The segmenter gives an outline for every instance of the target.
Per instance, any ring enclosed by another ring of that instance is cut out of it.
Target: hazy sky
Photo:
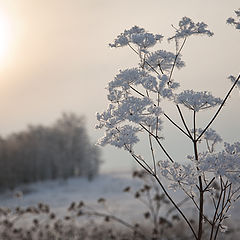
[[[203,37],[189,39],[183,52],[183,58],[186,62],[186,68],[176,72],[174,78],[181,83],[182,89],[208,90],[217,96],[223,97],[230,85],[226,77],[231,74],[236,75],[240,72],[239,58],[240,52],[240,34],[232,27],[225,24],[227,18],[234,15],[233,10],[240,7],[239,0],[220,1],[216,0],[150,0],[146,1],[138,0],[124,0],[120,1],[108,0],[0,0],[0,134],[4,135],[23,129],[29,124],[48,124],[54,121],[64,110],[86,115],[88,130],[94,142],[104,132],[94,130],[96,112],[106,110],[107,104],[105,87],[119,70],[137,65],[137,57],[128,49],[110,49],[107,44],[125,29],[137,24],[150,32],[159,33],[167,37],[174,33],[171,24],[177,25],[181,17],[187,16],[196,21],[204,21],[215,34],[212,38]],[[239,124],[240,114],[239,106],[240,96],[236,89],[218,120],[214,123],[214,127],[221,132],[223,137],[229,141],[239,140],[240,130]],[[128,155],[120,151],[108,147],[104,149],[105,169],[112,169],[116,166],[132,166],[132,161]],[[163,135],[170,140],[166,144],[179,156],[180,149],[189,150],[188,146],[179,144],[174,132],[167,128]],[[174,45],[170,45],[165,42],[161,47],[174,50]],[[204,123],[212,116],[204,113],[205,121],[201,120],[200,123]],[[169,108],[169,113],[175,117],[175,109]]]

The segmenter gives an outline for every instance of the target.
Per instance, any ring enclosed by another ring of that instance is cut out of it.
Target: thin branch
[[[147,97],[145,95],[140,92],[136,89],[132,87],[132,86],[128,84],[131,89],[143,97]]]
[[[151,137],[150,133],[149,135],[149,140],[150,148],[152,156],[153,164],[154,168],[154,172],[156,175],[156,162],[153,148]]]
[[[179,126],[165,113],[164,112],[164,116],[176,127],[184,134],[191,139],[192,139],[192,136],[191,136],[187,133]]]
[[[213,151],[211,151],[213,148],[212,146],[212,149],[210,148],[209,144],[208,139],[206,139],[206,143],[208,151],[211,153]]]
[[[150,63],[147,63],[149,62],[145,60],[145,63],[159,76],[160,76],[160,73],[154,68],[153,67]],[[139,54],[139,52],[137,51],[128,43],[128,45],[138,56]]]
[[[149,173],[151,174],[153,173],[151,168],[147,163],[147,162],[141,159],[140,161],[139,159],[132,151],[127,145],[128,144],[124,144],[124,145],[127,150],[138,163],[142,167]],[[145,166],[140,162],[142,161],[146,166]],[[118,128],[115,129],[120,132]]]
[[[212,179],[203,190],[204,192],[207,191],[207,190],[212,183],[215,179],[215,177],[212,178]]]
[[[198,238],[191,224],[185,215],[179,207],[174,201],[168,193],[160,180],[157,176],[157,175],[154,174],[153,177],[156,179],[158,183],[161,187],[163,191],[170,201],[178,211],[184,219],[188,225],[192,232],[196,240],[198,240]]]
[[[195,142],[197,142],[196,139],[196,112],[194,109],[193,114],[193,136],[194,134],[193,138]]]
[[[223,192],[224,190],[224,196],[222,202],[222,209],[220,213],[218,215],[216,219],[216,221],[219,219],[223,218],[227,211],[228,211],[228,207],[230,207],[230,205],[228,205],[230,202],[232,196],[231,193],[232,186],[231,182],[228,186],[226,182]],[[228,194],[226,202],[225,200],[226,194],[227,188],[229,188],[228,190]],[[225,210],[225,214],[224,211],[227,206],[226,212]]]
[[[183,42],[178,52],[176,52],[176,53],[173,65],[172,66],[171,71],[169,76],[169,80],[167,81],[171,82],[171,80],[173,72],[174,69],[177,61],[177,59],[180,54],[180,53],[184,46],[186,41],[187,37],[185,37]]]
[[[204,211],[204,193],[203,188],[202,177],[200,176],[198,177],[199,181],[199,188],[198,186],[199,194],[199,214],[198,231],[198,239],[201,240],[203,231],[203,227]],[[194,150],[195,160],[198,161],[198,151],[197,147],[196,132],[196,111],[194,111],[193,114],[193,142]],[[197,169],[199,170],[198,167]]]
[[[189,199],[191,199],[195,206],[198,210],[199,212],[200,210],[199,206],[198,206],[196,201],[195,200],[193,196],[192,196],[188,193],[187,192],[183,187],[184,186],[179,185],[181,186],[181,190],[182,189]],[[212,224],[208,218],[203,214],[204,219],[211,225],[212,225]]]
[[[188,196],[186,197],[181,201],[179,203],[175,203],[179,206],[178,207],[182,206],[185,202],[189,201],[190,197]],[[166,216],[169,216],[170,213],[176,210],[176,209],[177,208],[173,207],[171,208],[167,211]]]
[[[159,117],[157,117],[156,126],[156,136],[158,136],[158,129],[159,121]],[[159,108],[160,102],[160,94],[158,91],[157,96],[157,105]]]
[[[218,216],[216,220],[217,222],[219,218],[219,221],[215,234],[214,240],[216,240],[220,226],[221,226],[221,222],[223,221],[224,217],[224,210],[226,205],[224,204],[225,202],[226,192],[227,188],[229,185],[227,187],[228,182],[228,180],[224,186],[223,192],[224,190],[224,192],[222,200],[222,207],[221,211]],[[228,199],[226,202],[227,205],[228,201]],[[231,188],[231,185],[230,186]]]
[[[213,197],[215,208],[215,212],[213,217],[211,231],[210,236],[210,240],[212,240],[214,232],[214,228],[216,224],[216,220],[217,222],[216,218],[218,214],[218,210],[220,205],[223,192],[222,185],[222,179],[220,178],[221,183],[220,187],[221,185],[221,190],[220,195],[219,195],[217,204],[216,205],[215,201]]]
[[[175,162],[174,161],[170,156],[163,146],[159,140],[159,137],[156,136],[145,127],[144,125],[140,124],[140,126],[152,136],[153,136],[155,140],[156,140],[158,144],[161,148],[165,154],[171,162]]]
[[[201,137],[213,122],[216,118],[224,105],[229,96],[234,88],[238,82],[240,78],[240,74],[239,74],[236,80],[228,92],[220,106],[215,114],[211,120],[207,125],[200,135],[199,135],[197,139],[198,141]]]
[[[131,155],[140,166],[150,174],[152,175],[153,173],[150,167],[148,165],[148,168],[144,166],[138,158],[130,151],[129,152]],[[145,161],[144,162],[145,164]]]
[[[153,174],[153,172],[151,168],[146,162],[147,161],[141,160],[139,160],[139,159],[136,155],[131,152],[133,151],[129,151],[129,152],[136,161],[147,171],[148,171],[149,174]],[[142,161],[146,166],[146,167],[140,162]]]
[[[161,66],[161,63],[158,63],[158,66],[162,74],[164,74],[163,70]],[[162,59],[162,61],[163,61],[163,60]]]
[[[193,140],[193,138],[187,125],[184,118],[180,108],[178,104],[176,106],[180,115],[182,121],[186,130],[188,133],[189,137]]]
[[[192,136],[187,133],[178,125],[165,113],[164,112],[164,116],[176,127],[184,134],[189,138],[192,139]],[[142,93],[130,85],[129,86],[130,88],[141,96],[144,97],[149,97],[148,93],[147,92],[147,96]],[[156,135],[157,137],[157,132],[158,124],[159,120],[157,116],[156,131]],[[183,122],[185,122],[184,119]],[[183,120],[183,117],[182,118]]]
[[[199,220],[198,235],[198,239],[200,240],[202,238],[203,228],[204,211],[204,198],[203,194],[204,195],[202,183],[202,179],[200,175],[199,178],[199,188],[200,188],[199,192],[200,196],[199,211]]]

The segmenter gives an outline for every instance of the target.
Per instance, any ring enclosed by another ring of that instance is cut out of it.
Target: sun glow
[[[8,19],[5,15],[0,12],[0,67],[3,62],[4,62],[8,52],[10,45],[10,43],[12,39],[12,33],[10,23]]]

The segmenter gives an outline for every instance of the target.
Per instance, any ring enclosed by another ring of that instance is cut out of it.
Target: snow
[[[128,186],[136,190],[143,184],[139,179],[133,178],[131,172],[113,172],[99,175],[94,180],[90,181],[84,178],[73,178],[66,180],[59,180],[40,182],[32,184],[19,186],[19,188],[13,191],[8,191],[0,194],[0,207],[14,208],[18,206],[22,207],[35,206],[39,203],[49,204],[51,210],[59,215],[63,215],[66,214],[68,208],[72,202],[78,202],[82,201],[95,209],[100,209],[116,216],[123,217],[127,220],[132,219],[132,220],[142,218],[143,214],[146,209],[144,205],[138,200],[134,198],[133,194],[123,192],[123,189]],[[185,196],[179,191],[170,191],[170,195],[173,196],[176,202],[180,202]],[[183,211],[188,213],[190,216],[196,212],[192,210],[192,206],[189,201],[181,207]],[[239,213],[240,205],[238,201],[232,213],[232,218],[239,222]],[[96,201],[100,198],[106,198],[107,208],[103,209],[101,205]]]
[[[67,180],[59,180],[40,182],[32,184],[20,186],[18,189],[0,194],[0,206],[3,207],[14,208],[18,206],[22,207],[35,206],[39,203],[48,204],[53,212],[64,214],[71,203],[76,202],[84,201],[87,205],[96,207],[100,204],[96,203],[99,198],[105,198],[112,211],[117,214],[120,212],[122,216],[125,212],[129,214],[129,209],[133,209],[137,205],[141,204],[133,198],[133,196],[122,191],[127,185],[137,189],[142,184],[136,179],[132,179],[131,173],[107,173],[97,176],[93,181],[89,181],[85,178],[71,178]]]

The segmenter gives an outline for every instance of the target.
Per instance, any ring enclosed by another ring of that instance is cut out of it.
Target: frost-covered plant
[[[236,18],[237,19],[235,19],[231,17],[228,18],[227,21],[228,24],[234,25],[237,30],[240,30],[240,8],[237,10],[235,10]]]
[[[238,197],[240,178],[240,141],[232,144],[224,143],[223,151],[215,152],[215,145],[222,142],[220,135],[210,127],[220,112],[235,86],[240,86],[239,75],[229,77],[232,82],[232,86],[223,99],[215,97],[208,91],[199,92],[188,90],[177,93],[179,83],[172,79],[175,68],[180,69],[185,66],[181,53],[188,38],[200,35],[210,37],[214,35],[203,22],[194,23],[190,18],[182,17],[178,27],[174,27],[175,33],[172,37],[168,38],[169,42],[175,41],[176,51],[172,52],[162,50],[151,51],[151,47],[162,41],[163,35],[149,33],[144,29],[136,26],[120,34],[109,47],[123,47],[127,46],[139,56],[139,67],[123,70],[108,84],[108,99],[110,103],[108,109],[102,113],[97,113],[98,124],[96,128],[105,129],[105,136],[100,139],[98,144],[103,146],[109,144],[127,150],[138,164],[153,177],[160,186],[168,199],[187,223],[195,240],[203,240],[203,222],[209,223],[210,229],[208,238],[212,240],[217,238],[219,230],[226,231],[226,227],[222,224],[227,217],[227,213],[231,205]],[[163,117],[169,121],[192,142],[194,155],[186,158],[189,164],[183,164],[172,158],[163,144],[161,133],[163,126]],[[169,194],[168,190],[161,181],[160,176],[167,178],[172,188],[180,188],[191,199],[199,214],[198,229],[194,228],[191,222]],[[139,134],[147,134],[151,153],[149,161],[135,151],[135,145],[140,141]],[[202,110],[211,109],[215,107],[219,108],[204,129],[197,128],[196,117]],[[169,116],[162,103],[163,98],[175,105],[184,127],[182,127]],[[194,117],[191,129],[187,124],[180,106],[188,108]],[[156,145],[160,148],[166,156],[165,160],[159,160],[155,150]],[[239,21],[229,17],[227,23],[235,25],[239,29]],[[212,211],[206,211],[206,201],[209,197],[212,203]],[[202,141],[206,141],[206,150],[201,152],[198,146]],[[215,186],[219,186],[219,194],[216,194]],[[234,11],[239,19],[240,11]]]

